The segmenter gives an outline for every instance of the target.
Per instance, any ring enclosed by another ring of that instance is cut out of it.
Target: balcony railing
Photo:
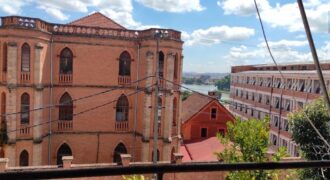
[[[121,121],[123,122],[118,121],[116,122],[115,123],[115,131],[120,132],[127,132],[129,130],[128,121]]]
[[[0,173],[0,179],[23,179],[27,178],[32,179],[48,179],[81,178],[92,177],[117,176],[137,174],[157,174],[158,179],[162,180],[164,174],[173,173],[186,173],[191,172],[195,173],[208,172],[206,173],[215,172],[242,171],[267,170],[302,169],[305,168],[328,168],[330,165],[330,160],[301,161],[280,162],[251,163],[233,163],[211,162],[203,162],[181,163],[172,164],[168,163],[158,164],[142,164],[123,166],[95,166],[87,168],[85,167],[70,167],[66,169],[62,168],[53,168],[43,169],[39,168],[29,169],[28,168],[16,170],[7,168],[4,172]]]
[[[30,132],[31,129],[29,125],[27,124],[25,125],[21,125],[19,129],[19,136],[22,137],[30,136],[31,135]]]
[[[30,72],[21,72],[21,83],[30,83]]]
[[[168,33],[168,35],[162,39],[167,39],[181,41],[181,32],[170,29],[157,29],[153,28],[145,30],[137,30],[117,29],[105,28],[82,26],[66,24],[57,24],[49,23],[37,18],[24,17],[16,16],[8,16],[6,17],[1,17],[2,27],[14,27],[28,29],[33,29],[49,33],[56,34],[87,36],[94,36],[106,38],[112,38],[119,39],[117,38],[133,40],[146,39],[155,39],[155,30],[166,30]]]
[[[131,77],[129,76],[118,76],[118,84],[121,85],[127,85],[131,83]]]
[[[59,83],[67,84],[68,83],[72,83],[72,74],[59,74]]]
[[[57,130],[60,131],[69,131],[73,129],[73,124],[72,120],[60,120],[58,121]]]

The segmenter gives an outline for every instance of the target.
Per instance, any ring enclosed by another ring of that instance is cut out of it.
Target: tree
[[[189,91],[183,91],[182,94],[181,99],[182,97],[182,101],[186,100],[192,93]]]
[[[220,139],[221,143],[225,145],[225,148],[223,152],[217,153],[218,159],[228,163],[253,162],[264,162],[268,161],[267,154],[268,147],[269,143],[269,118],[267,117],[261,120],[251,119],[246,121],[242,121],[239,119],[237,119],[234,125],[232,122],[227,123],[227,127],[228,131],[224,138],[219,134],[216,136]],[[230,172],[227,178],[230,179],[244,179],[248,180],[253,179],[268,179],[268,177],[278,177],[278,173],[276,171],[256,170],[254,171],[234,171]],[[278,152],[274,155],[273,160],[278,162],[285,154],[286,149],[280,148]]]
[[[228,75],[226,76],[220,80],[219,80],[214,84],[217,86],[218,90],[228,91],[230,88],[230,75]]]
[[[330,149],[324,142],[313,128],[310,122],[312,122],[316,128],[324,138],[328,142],[330,142],[330,132],[329,117],[327,113],[327,109],[323,100],[322,99],[318,99],[305,106],[304,108],[297,112],[290,114],[289,118],[289,122],[292,130],[292,138],[299,146],[302,152],[303,157],[308,160],[330,160]],[[301,177],[303,179],[307,178],[310,179],[330,179],[330,169],[324,169],[317,168],[313,169],[306,169],[302,170]]]

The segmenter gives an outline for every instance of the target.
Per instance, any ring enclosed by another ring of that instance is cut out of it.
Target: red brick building
[[[193,93],[183,102],[182,107],[184,109],[182,112],[182,122],[181,129],[184,141],[197,141],[216,136],[217,132],[224,134],[227,130],[226,122],[230,121],[234,121],[235,119],[233,115],[215,98],[205,96],[197,93]]]
[[[182,61],[182,47],[181,32],[169,29],[129,30],[99,13],[95,13],[67,24],[54,24],[35,18],[13,16],[1,17],[0,36],[0,84],[2,124],[2,133],[6,127],[8,139],[1,143],[1,156],[10,159],[9,166],[16,166],[56,164],[61,163],[61,155],[74,155],[74,163],[94,163],[117,162],[120,153],[130,153],[133,157],[133,161],[151,161],[153,147],[153,118],[155,93],[151,85],[156,82],[154,77],[155,73],[156,62],[159,62],[160,76],[176,83],[181,83]],[[160,125],[158,142],[159,160],[169,160],[172,152],[178,152],[179,142],[180,96],[179,89],[169,82],[161,81],[160,101],[163,108],[158,112]],[[158,56],[156,50],[156,38],[154,34],[162,30],[166,34],[160,41]],[[92,97],[76,100],[91,95]],[[81,112],[92,109],[82,114]]]
[[[266,115],[270,117],[270,135],[271,149],[275,150],[279,147],[285,147],[291,156],[299,156],[298,146],[291,138],[290,126],[288,120],[288,114],[297,110],[312,101],[321,96],[322,92],[319,79],[315,70],[315,66],[311,60],[310,62],[288,63],[279,64],[278,67],[280,68],[282,75],[278,71],[276,66],[272,64],[237,66],[232,67],[231,74],[231,79],[230,96],[232,100],[230,110],[233,114],[246,120],[251,118],[260,119],[264,118]],[[326,83],[328,90],[330,86],[330,61],[322,61],[321,65]]]

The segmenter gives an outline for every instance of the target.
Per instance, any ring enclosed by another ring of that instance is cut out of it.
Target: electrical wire
[[[46,109],[63,105],[66,105],[72,102],[74,102],[86,99],[103,94],[116,90],[126,88],[125,86],[120,86],[96,93],[91,94],[86,96],[81,97],[67,101],[64,102],[59,104],[52,104],[45,106],[28,110],[29,111],[21,111],[10,113],[3,114],[0,116],[4,117],[12,115],[27,113],[40,110]],[[128,84],[133,84],[138,83],[154,76],[148,76],[146,77],[130,83]]]
[[[94,110],[108,105],[118,101],[118,99],[114,100],[104,103],[100,105],[95,106],[79,112],[77,113],[72,114],[73,117],[81,115]],[[54,123],[55,122],[60,121],[60,119],[55,119],[57,120],[47,121],[42,123],[26,126],[23,128],[33,128],[39,126],[45,125],[50,123]],[[157,84],[154,84],[149,86],[133,92],[126,95],[126,96],[130,96],[138,93],[152,87],[156,85]],[[17,128],[12,130],[7,131],[7,133],[11,133],[16,132],[22,130]],[[63,119],[62,121],[64,121]]]

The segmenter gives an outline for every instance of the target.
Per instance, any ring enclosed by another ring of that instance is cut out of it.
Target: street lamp
[[[154,37],[156,40],[156,67],[155,76],[156,80],[154,104],[154,129],[153,154],[153,164],[157,164],[157,151],[158,129],[158,103],[159,85],[160,84],[159,77],[159,43],[162,38],[166,38],[168,35],[168,31],[166,30],[159,30],[157,28],[154,32]]]

